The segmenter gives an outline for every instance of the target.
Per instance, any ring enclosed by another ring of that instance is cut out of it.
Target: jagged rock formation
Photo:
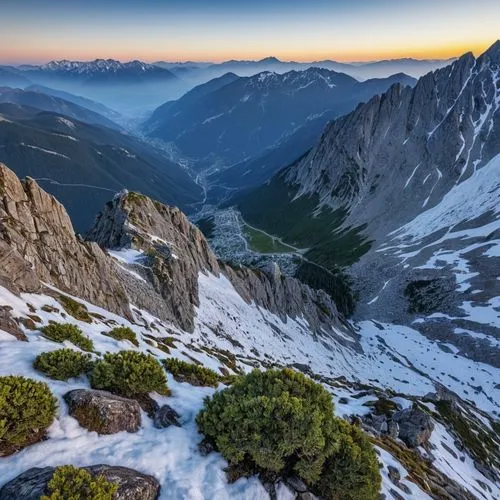
[[[4,165],[0,163],[0,282],[14,291],[34,292],[39,291],[47,284],[125,316],[130,316],[126,294],[117,277],[115,266],[96,243],[81,241],[75,234],[69,217],[63,206],[52,196],[43,191],[33,179],[29,178],[22,182]]]
[[[314,332],[330,332],[334,327],[351,333],[330,297],[322,291],[313,290],[295,279],[244,267],[234,267],[218,262],[202,233],[178,209],[169,207],[138,194],[123,192],[107,205],[97,219],[94,228],[87,234],[87,239],[97,242],[103,247],[113,249],[129,248],[143,252],[140,264],[133,269],[146,279],[146,283],[135,280],[131,283],[129,273],[123,280],[129,294],[134,297],[134,304],[151,311],[160,317],[174,322],[190,332],[194,327],[194,308],[199,305],[198,296],[198,276],[200,272],[226,276],[241,296],[248,302],[253,302],[273,313],[279,315],[282,319],[304,317]]]
[[[119,485],[118,490],[113,498],[117,500],[152,500],[156,499],[160,490],[160,486],[157,480],[152,476],[143,474],[131,469],[124,467],[104,465],[96,465],[83,468],[95,476],[102,476],[108,481]],[[31,468],[3,486],[0,490],[0,500],[39,500],[41,496],[47,493],[47,486],[55,471],[55,467],[47,467],[43,468]]]
[[[190,332],[194,327],[195,307],[199,305],[198,286],[198,273],[225,274],[246,302],[252,301],[284,319],[304,317],[314,332],[329,332],[336,328],[349,331],[332,301],[323,291],[315,291],[293,279],[246,268],[235,268],[219,263],[201,232],[176,208],[171,208],[136,193],[123,193],[107,204],[85,242],[76,236],[66,211],[56,199],[43,191],[33,179],[27,178],[23,183],[5,165],[0,165],[0,182],[2,198],[0,209],[0,282],[15,292],[39,292],[49,285],[126,317],[131,318],[129,303],[145,309],[162,319],[167,320]],[[131,248],[141,252],[143,260],[139,270],[144,279],[136,279],[98,246],[108,248]]]
[[[357,308],[357,318],[409,324],[419,316],[438,315],[414,325],[426,336],[455,345],[472,359],[500,366],[500,352],[484,337],[470,336],[467,331],[479,332],[493,339],[495,345],[498,339],[500,282],[498,278],[500,234],[499,216],[500,192],[500,40],[477,59],[469,52],[450,65],[422,77],[413,88],[394,85],[387,93],[375,97],[349,114],[330,123],[316,146],[300,160],[285,170],[255,194],[253,203],[243,199],[240,205],[245,219],[293,243],[299,239],[302,247],[312,248],[306,256],[320,264],[331,266],[330,256],[339,247],[349,248],[348,258],[341,252],[336,264],[348,267],[360,299]],[[278,220],[262,211],[271,209],[262,200],[278,200],[282,195],[282,201],[272,202],[274,211],[283,215],[282,205],[295,215],[292,221]],[[318,219],[328,230],[317,239]],[[488,308],[488,320],[479,318],[480,308]],[[316,230],[310,236],[306,233],[313,224]]]

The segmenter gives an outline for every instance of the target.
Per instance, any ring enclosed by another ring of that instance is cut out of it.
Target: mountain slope
[[[119,113],[107,107],[102,104],[92,100],[66,92],[41,85],[31,85],[24,90],[38,92],[68,101],[90,110],[111,120],[117,122],[123,118]]]
[[[78,231],[86,231],[91,225],[96,213],[112,194],[126,188],[139,190],[188,209],[191,204],[201,201],[201,190],[181,167],[166,159],[149,145],[135,138],[111,129],[86,124],[64,116],[40,111],[32,108],[6,103],[0,105],[0,161],[9,162],[18,175],[29,175],[37,179],[66,206]]]
[[[216,390],[176,381],[171,373],[167,374],[172,396],[148,395],[153,403],[170,405],[178,412],[180,425],[157,429],[146,412],[142,412],[139,431],[104,435],[89,431],[68,413],[64,395],[71,389],[90,389],[86,376],[62,381],[52,380],[32,367],[36,355],[60,348],[39,331],[51,321],[75,324],[95,343],[96,356],[125,349],[149,354],[160,360],[175,358],[208,366],[222,374],[242,374],[253,368],[293,366],[323,384],[334,397],[337,416],[357,420],[377,448],[383,479],[382,494],[413,499],[494,500],[498,495],[498,438],[493,429],[498,423],[490,416],[499,406],[491,396],[499,370],[446,351],[408,327],[366,321],[352,326],[339,323],[335,314],[329,318],[326,332],[302,316],[271,308],[283,299],[295,299],[297,305],[322,312],[325,304],[302,302],[302,295],[315,293],[302,284],[295,290],[279,283],[294,281],[254,270],[221,268],[200,232],[177,210],[133,193],[123,193],[106,207],[92,235],[114,248],[106,251],[75,236],[63,207],[32,180],[20,181],[7,167],[0,165],[1,192],[0,207],[0,300],[3,310],[0,326],[0,375],[21,375],[46,382],[57,399],[59,411],[46,439],[0,460],[0,488],[28,468],[67,463],[82,466],[98,463],[130,467],[154,476],[161,486],[159,498],[180,500],[193,497],[206,499],[289,498],[295,496],[293,483],[268,484],[258,475],[230,483],[224,473],[227,463],[218,453],[201,452],[195,419],[204,399]],[[395,434],[390,438],[375,421],[386,423],[393,411],[415,405],[434,422],[427,442],[411,449]],[[137,337],[136,345],[109,337],[110,328],[118,324],[132,329]],[[171,305],[176,296],[179,308],[192,300],[191,327],[185,330]],[[447,387],[442,386],[436,368],[445,374]],[[472,390],[476,382],[483,385],[484,391]],[[380,415],[377,408],[385,408],[389,417]]]
[[[261,73],[249,78],[240,78],[209,93],[195,89],[172,106],[156,114],[144,125],[150,136],[174,142],[181,152],[197,160],[202,168],[216,164],[226,167],[232,164],[263,153],[267,148],[277,145],[309,119],[313,119],[319,114],[329,113],[336,116],[350,110],[359,102],[386,88],[395,80],[410,84],[414,81],[404,75],[397,75],[394,80],[359,82],[345,74],[315,68],[300,72],[294,71],[280,75],[273,73]],[[192,95],[199,96],[195,101]]]
[[[497,156],[500,152],[500,41],[477,59],[468,53],[450,66],[422,77],[413,89],[395,84],[384,96],[378,96],[328,126],[318,144],[302,159],[276,176],[270,183],[242,200],[239,205],[248,220],[307,248],[310,258],[327,267],[337,264],[349,267],[361,297],[358,312],[360,316],[410,323],[418,317],[417,327],[427,335],[450,343],[471,357],[498,366],[500,355],[497,344],[500,321],[498,310],[499,287],[497,246],[498,215],[493,207],[498,204]],[[466,197],[473,193],[467,211],[458,209]],[[272,200],[273,212],[264,212],[265,200]],[[296,215],[285,219],[284,213]],[[435,216],[441,223],[432,222]],[[481,332],[480,339],[473,332]]]
[[[119,125],[102,115],[87,108],[64,99],[47,94],[42,91],[26,89],[24,90],[0,87],[0,103],[11,103],[34,108],[41,110],[63,115],[89,124],[93,124],[105,127],[120,130]]]

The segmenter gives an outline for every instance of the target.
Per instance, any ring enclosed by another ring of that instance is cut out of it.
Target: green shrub
[[[85,336],[79,327],[73,324],[52,323],[40,329],[45,337],[53,341],[61,343],[65,341],[69,341],[74,345],[86,351],[93,351],[94,347],[92,340]]]
[[[46,430],[53,421],[56,413],[56,401],[49,388],[45,383],[18,376],[0,377],[0,456],[9,454],[42,438]]]
[[[131,328],[122,326],[120,327],[116,327],[105,334],[110,337],[116,340],[120,341],[122,340],[126,340],[130,341],[133,345],[137,346],[139,345],[137,339],[135,332]]]
[[[85,500],[89,499],[96,500],[112,500],[118,489],[118,485],[107,481],[102,475],[94,477],[87,470],[68,465],[56,467],[54,474],[48,484],[48,495],[42,496],[40,500]]]
[[[162,361],[165,367],[174,377],[178,382],[187,382],[195,386],[205,386],[216,387],[221,380],[222,377],[220,376],[214,371],[210,369],[196,364],[190,363],[172,358],[170,358]]]
[[[64,295],[59,295],[58,300],[63,307],[66,312],[73,317],[78,320],[88,323],[92,323],[92,318],[89,313],[87,307],[83,304],[69,297]]]
[[[324,388],[302,374],[289,369],[262,372],[255,370],[245,376],[237,378],[231,386],[206,400],[204,407],[197,417],[197,423],[201,432],[205,434],[232,465],[250,464],[259,470],[278,475],[284,475],[294,472],[307,482],[314,482],[319,478],[324,462],[338,447],[339,420],[334,417],[332,398]]]
[[[167,384],[165,372],[159,362],[152,356],[140,352],[132,351],[122,351],[118,353],[108,354],[104,355],[103,359],[96,362],[90,376],[91,386],[97,389],[104,389],[125,396],[132,396],[156,391],[160,394],[167,395],[170,393]]]
[[[86,353],[82,353],[71,349],[61,349],[51,352],[43,353],[37,356],[34,363],[34,367],[49,377],[58,380],[66,380],[70,378],[76,377],[83,373],[90,371],[93,363],[90,355]]]
[[[379,492],[381,484],[381,478],[377,456],[373,447],[365,434],[357,427],[341,420],[340,439],[340,447],[326,460],[320,480],[315,484],[315,490],[321,498],[335,500],[376,500],[380,498]]]

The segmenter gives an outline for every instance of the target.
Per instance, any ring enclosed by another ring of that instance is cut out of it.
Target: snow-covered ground
[[[94,342],[98,352],[114,352],[124,349],[148,350],[161,359],[168,355],[150,344],[145,336],[173,338],[172,356],[187,360],[193,358],[216,370],[224,365],[216,354],[226,350],[235,354],[239,367],[247,371],[260,361],[280,365],[299,363],[311,366],[314,372],[329,377],[341,376],[412,395],[422,395],[434,389],[431,379],[440,380],[465,398],[470,398],[487,411],[497,408],[498,403],[487,398],[500,375],[498,370],[445,353],[436,345],[410,328],[367,322],[358,325],[364,355],[343,346],[333,336],[313,338],[304,321],[288,319],[284,324],[278,317],[243,301],[226,278],[200,274],[200,305],[197,310],[195,333],[186,333],[153,317],[146,312],[134,308],[135,324],[86,302],[89,312],[99,314],[91,325],[57,312],[47,312],[40,309],[46,305],[61,309],[60,304],[50,296],[27,294],[17,297],[0,288],[0,303],[11,305],[14,317],[33,314],[28,307],[34,308],[44,324],[51,320],[77,324]],[[136,434],[121,433],[109,436],[99,436],[82,428],[68,413],[61,396],[71,389],[89,387],[84,377],[65,382],[53,381],[32,369],[32,362],[39,353],[60,348],[60,344],[47,340],[37,331],[26,331],[30,342],[20,342],[0,331],[0,375],[19,374],[46,381],[59,400],[59,417],[50,428],[49,439],[0,461],[0,486],[30,467],[70,463],[81,466],[102,463],[127,466],[155,476],[162,485],[161,499],[265,499],[269,496],[256,478],[244,479],[228,485],[224,470],[226,463],[217,452],[204,457],[196,450],[200,439],[194,420],[205,397],[214,390],[177,383],[170,375],[168,381],[173,393],[171,397],[154,396],[159,403],[167,402],[181,414],[183,427],[158,430],[144,413],[142,428]],[[436,464],[447,473],[451,466],[456,472],[454,478],[474,491],[477,474],[468,456],[465,462],[443,451],[444,458]],[[110,329],[109,320],[134,328],[139,341],[137,348],[127,341],[118,341],[101,334]],[[414,484],[405,479],[406,471],[388,452],[379,449],[382,464],[395,466],[401,471],[404,484],[412,490],[411,498],[429,498]],[[339,416],[366,413],[369,396],[359,399],[349,397],[349,402],[335,406]],[[484,393],[466,394],[460,380],[466,381],[471,376],[475,377],[475,385],[483,385]],[[382,471],[384,492],[394,489],[385,467]],[[453,442],[453,438],[440,428],[435,441]],[[331,389],[335,399],[352,394],[346,389]],[[284,486],[279,487],[280,500],[289,499],[290,493]],[[493,499],[500,491],[496,485],[490,484],[493,494],[483,497]],[[400,396],[394,399],[405,408],[411,402]],[[127,259],[135,262],[137,255],[130,254]]]

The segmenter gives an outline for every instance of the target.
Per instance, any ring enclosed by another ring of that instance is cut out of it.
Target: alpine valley
[[[493,500],[500,498],[500,49],[499,40],[477,58],[471,52],[450,60],[387,60],[368,63],[286,62],[274,58],[209,63],[70,61],[0,67],[0,500],[77,499],[398,500],[404,499]]]

